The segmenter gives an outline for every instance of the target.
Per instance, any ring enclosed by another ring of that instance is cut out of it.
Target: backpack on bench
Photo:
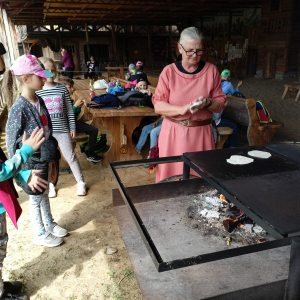
[[[272,122],[272,120],[269,113],[267,109],[261,101],[256,101],[256,110],[258,118],[260,123],[268,123]]]
[[[121,105],[126,107],[127,106],[146,106],[153,107],[152,100],[151,102],[151,97],[146,94],[136,91],[127,91],[123,92],[120,92],[116,94],[119,100]]]

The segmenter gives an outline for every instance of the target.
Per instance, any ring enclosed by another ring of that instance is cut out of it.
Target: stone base
[[[262,78],[263,76],[263,71],[261,70],[257,70],[256,75],[253,77],[258,78]]]

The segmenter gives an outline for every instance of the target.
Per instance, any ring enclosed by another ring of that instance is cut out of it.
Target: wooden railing
[[[0,76],[0,118],[6,106],[6,102],[3,96],[2,92],[2,88],[3,76]]]

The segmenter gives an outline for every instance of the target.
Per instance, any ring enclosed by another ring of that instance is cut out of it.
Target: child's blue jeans
[[[30,195],[29,200],[29,211],[31,216],[32,224],[35,234],[39,236],[44,234],[46,231],[45,226],[50,226],[53,222],[53,218],[51,212],[50,204],[48,195],[49,191],[49,185],[42,195]],[[51,176],[52,165],[50,162],[48,169],[48,182],[50,180]]]
[[[141,135],[137,144],[135,148],[138,153],[140,153],[147,140],[148,135],[150,134],[150,149],[156,145],[158,136],[159,135],[162,123],[162,121],[160,121],[154,129],[153,127],[153,123],[145,126],[143,127]]]

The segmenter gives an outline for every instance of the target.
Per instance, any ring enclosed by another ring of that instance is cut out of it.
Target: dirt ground
[[[33,236],[28,208],[28,197],[22,190],[18,188],[23,213],[18,223],[19,230],[16,230],[8,218],[8,227],[9,239],[7,257],[4,262],[3,276],[5,280],[20,280],[24,283],[25,291],[29,299],[44,300],[65,299],[70,300],[97,299],[143,299],[125,248],[113,210],[111,191],[116,185],[108,169],[99,164],[93,165],[87,161],[79,152],[77,146],[77,153],[89,191],[86,197],[76,197],[76,183],[72,174],[66,173],[61,173],[57,188],[59,193],[56,198],[51,199],[52,212],[56,222],[69,231],[69,235],[64,238],[64,242],[61,246],[54,248],[33,245],[31,241]],[[294,101],[294,97],[284,100],[280,99],[283,92],[283,84],[288,83],[294,83],[296,79],[276,80],[269,80],[250,78],[244,80],[244,84],[240,90],[248,97],[262,100],[268,108],[272,118],[285,123],[285,127],[277,132],[271,143],[287,140],[300,141],[297,119],[300,103]],[[127,186],[148,184],[148,169],[143,167],[132,169],[125,169],[118,171],[126,187]],[[114,248],[119,251],[112,255],[106,255],[107,246]],[[5,149],[5,133],[1,133],[0,138],[0,146]],[[5,128],[5,118],[1,118],[0,122],[1,128]],[[154,175],[151,175],[151,183],[155,181]],[[233,83],[236,84],[237,80],[233,78]],[[143,154],[146,156],[147,148]]]

